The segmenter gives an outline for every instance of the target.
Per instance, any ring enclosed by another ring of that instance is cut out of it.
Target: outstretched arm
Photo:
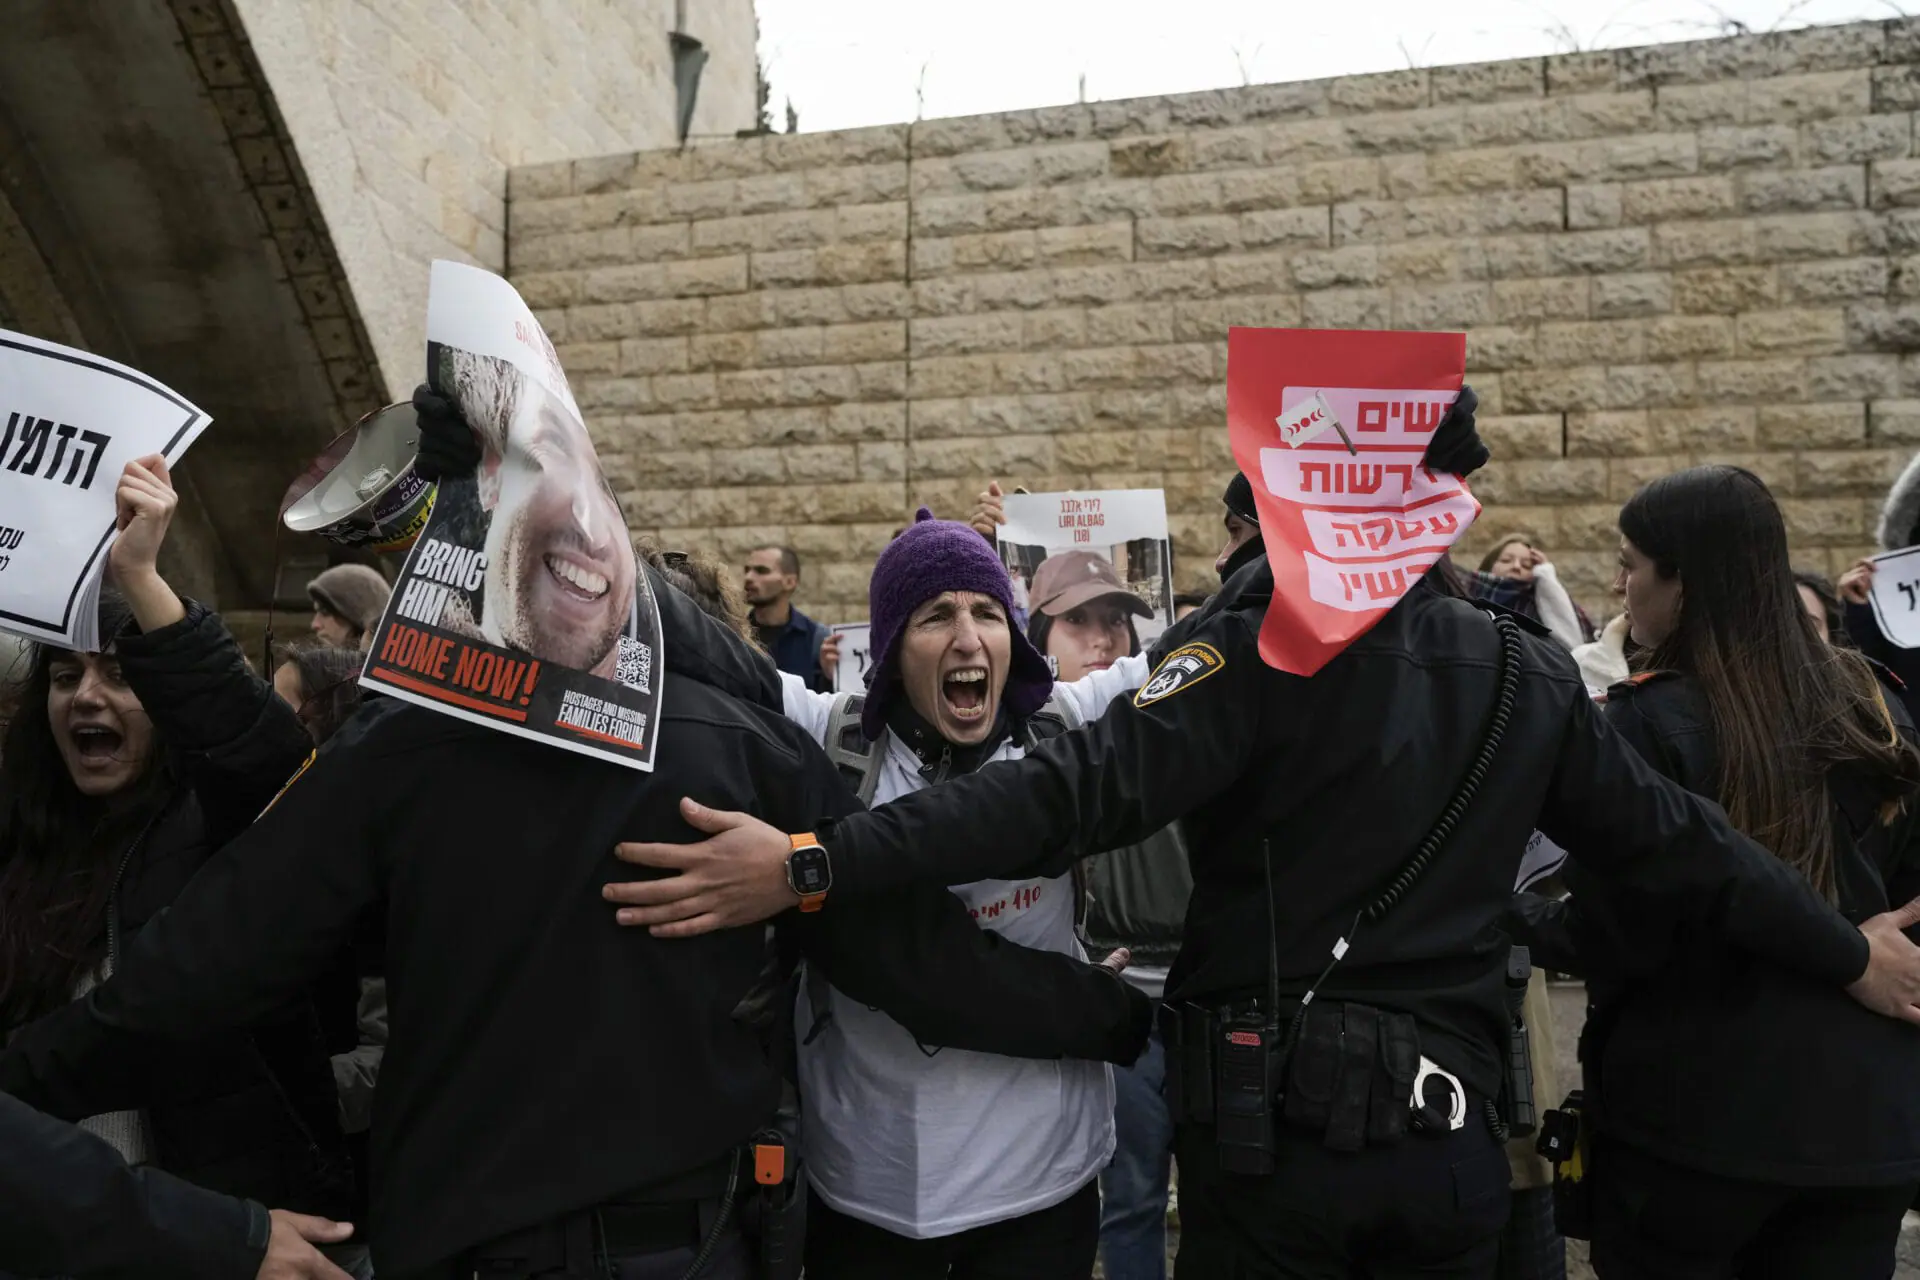
[[[802,945],[809,963],[819,965],[834,986],[853,1000],[881,1009],[926,1044],[1027,1058],[1072,1057],[1131,1064],[1145,1046],[1153,1010],[1147,997],[1117,977],[1124,954],[1112,965],[1092,965],[1068,955],[1024,947],[976,924],[963,902],[945,888],[918,886],[798,918]]]
[[[1236,782],[1260,740],[1269,680],[1286,678],[1261,664],[1252,625],[1242,613],[1221,613],[1166,659],[1131,701],[1116,703],[1097,721],[1039,744],[1022,760],[989,764],[978,772],[836,822],[819,833],[830,853],[835,902],[920,884],[946,885],[983,879],[1062,874],[1078,857],[1139,841]],[[608,899],[624,904],[622,922],[651,925],[660,936],[684,936],[768,918],[798,901],[785,884],[786,836],[748,816],[699,810],[688,822],[720,838],[693,845],[628,844],[616,851],[627,861],[679,871],[680,875],[608,887]]]
[[[1659,775],[1609,726],[1587,697],[1570,690],[1570,716],[1552,783],[1540,816],[1539,829],[1572,852],[1573,860],[1594,875],[1672,904],[1677,911],[1740,947],[1819,980],[1847,986],[1856,999],[1882,1013],[1920,1023],[1920,951],[1898,931],[1920,919],[1920,910],[1910,908],[1876,917],[1857,929],[1821,898],[1798,873],[1733,828],[1719,807]]]

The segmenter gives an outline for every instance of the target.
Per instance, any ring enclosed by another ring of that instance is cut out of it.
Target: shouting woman
[[[165,462],[154,455],[129,464],[116,490],[119,536],[108,555],[116,589],[101,594],[99,653],[36,647],[0,751],[0,1030],[8,1033],[81,997],[120,965],[131,938],[166,907],[221,844],[249,824],[313,748],[297,717],[249,668],[217,615],[176,595],[158,573],[156,559],[177,502]],[[115,1083],[126,1108],[85,1122],[133,1163],[151,1164],[214,1190],[308,1213],[345,1218],[352,1202],[352,1176],[338,1122],[332,1073],[313,1006],[305,1001],[245,1030],[153,1044]]]

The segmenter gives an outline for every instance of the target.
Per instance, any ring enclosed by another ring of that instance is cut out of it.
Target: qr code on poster
[[[617,682],[640,693],[651,695],[650,682],[653,657],[651,647],[643,642],[624,636],[619,639],[614,677]]]

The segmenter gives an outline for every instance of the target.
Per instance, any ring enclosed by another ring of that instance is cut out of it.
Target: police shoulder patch
[[[1134,706],[1144,707],[1161,700],[1208,677],[1224,667],[1224,659],[1217,649],[1207,643],[1188,643],[1174,650],[1163,659],[1150,678],[1135,694]]]

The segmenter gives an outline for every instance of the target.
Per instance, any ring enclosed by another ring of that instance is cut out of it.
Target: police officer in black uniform
[[[883,1008],[926,1043],[1018,1056],[1133,1060],[1145,1042],[1153,1010],[1112,971],[1014,945],[976,927],[959,899],[935,885],[784,920],[772,951],[764,928],[724,931],[691,946],[658,942],[609,920],[601,888],[627,871],[612,855],[619,841],[694,838],[681,811],[682,795],[802,830],[859,805],[818,746],[783,718],[773,666],[649,570],[667,663],[656,770],[646,775],[389,699],[372,705],[144,932],[108,984],[20,1033],[0,1057],[0,1088],[65,1119],[139,1103],[143,1038],[245,1023],[309,981],[370,913],[385,919],[391,1034],[374,1108],[371,1246],[382,1280],[451,1276],[681,1277],[700,1262],[705,1280],[797,1273],[796,1157],[767,1131],[779,1102],[796,949],[852,998]]]
[[[1304,679],[1266,666],[1257,643],[1274,580],[1264,555],[1234,572],[1220,594],[1155,646],[1156,672],[1131,702],[1027,755],[820,829],[837,904],[908,883],[1061,873],[1079,854],[1109,850],[1184,819],[1196,882],[1182,950],[1168,981],[1169,1092],[1178,1120],[1183,1277],[1492,1276],[1509,1180],[1492,1105],[1507,1078],[1509,940],[1500,925],[1530,830],[1580,835],[1591,873],[1661,902],[1694,927],[1852,993],[1882,1012],[1919,1020],[1920,952],[1883,916],[1856,930],[1785,866],[1733,830],[1717,807],[1660,778],[1606,726],[1563,648],[1458,598],[1432,574],[1316,676]],[[678,937],[768,914],[791,901],[783,870],[788,837],[737,815],[702,815],[712,839],[694,847],[645,846],[626,856],[682,874],[620,887],[621,918]],[[1464,473],[1487,455],[1457,414],[1436,438],[1429,464]]]

